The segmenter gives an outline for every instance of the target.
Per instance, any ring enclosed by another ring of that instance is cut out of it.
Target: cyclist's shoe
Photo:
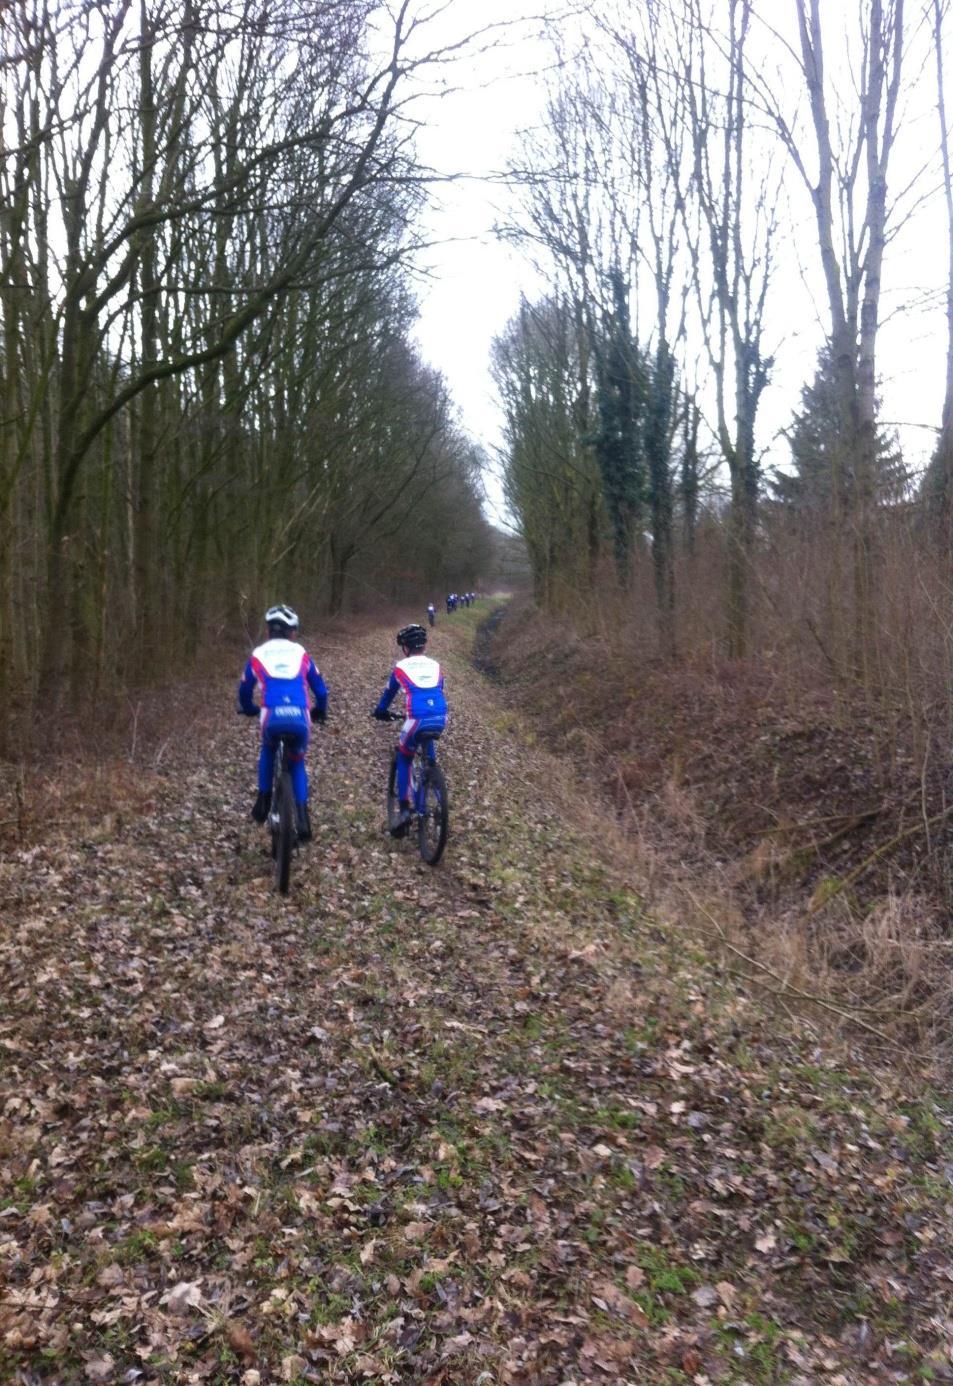
[[[403,835],[411,821],[412,815],[411,805],[409,801],[402,801],[398,815],[391,828],[391,834],[395,836]]]
[[[271,800],[272,796],[270,791],[260,791],[250,812],[251,818],[256,822],[262,824],[266,821],[271,807]]]
[[[296,826],[298,839],[301,841],[310,841],[312,838],[312,831],[311,827],[308,807],[307,803],[296,803],[295,807],[296,811]]]

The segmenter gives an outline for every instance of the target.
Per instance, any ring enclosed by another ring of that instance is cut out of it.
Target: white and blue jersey
[[[438,662],[423,654],[416,654],[403,659],[396,664],[378,706],[378,711],[386,711],[398,693],[404,692],[406,719],[401,729],[400,742],[401,750],[412,753],[418,732],[440,732],[446,726],[447,712],[443,672]]]
[[[316,706],[323,712],[327,708],[327,689],[319,670],[303,646],[296,642],[281,638],[269,640],[255,649],[247,662],[238,690],[239,702],[242,709],[250,713],[256,709],[252,691],[257,683],[261,689],[261,720],[263,729],[267,726],[277,730],[310,723],[308,688],[314,695]]]
[[[276,749],[280,736],[288,737],[288,759],[292,774],[296,802],[306,802],[308,788],[304,760],[310,737],[309,688],[314,697],[316,706],[323,713],[327,708],[327,688],[319,670],[303,646],[287,639],[270,639],[255,649],[248,661],[238,687],[238,698],[241,709],[250,714],[259,711],[252,694],[257,683],[261,691],[260,718],[261,746],[258,771],[259,792],[268,792],[271,788]]]

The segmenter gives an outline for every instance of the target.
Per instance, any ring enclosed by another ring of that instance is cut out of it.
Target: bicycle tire
[[[295,838],[295,806],[290,772],[286,769],[282,772],[276,789],[279,798],[278,811],[278,826],[275,841],[275,882],[278,892],[283,895],[288,893],[290,882],[291,859]]]
[[[437,764],[429,764],[424,767],[422,791],[424,812],[418,817],[418,839],[421,858],[429,865],[434,866],[439,862],[447,841],[449,817],[448,794],[446,782],[442,771]]]
[[[392,831],[399,815],[400,806],[396,788],[397,770],[397,751],[392,754],[389,770],[386,797],[387,828]]]

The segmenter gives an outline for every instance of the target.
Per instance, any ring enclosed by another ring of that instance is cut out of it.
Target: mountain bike
[[[416,749],[410,769],[411,811],[415,817],[420,856],[427,865],[435,866],[443,855],[448,833],[448,792],[445,778],[436,758],[436,744],[441,732],[424,732],[418,734]],[[396,785],[399,752],[395,746],[390,762],[386,800],[388,829],[393,832],[400,816],[400,805]],[[405,837],[413,828],[412,822],[393,834]],[[388,721],[401,722],[405,719],[400,713],[388,713]]]
[[[289,889],[292,856],[299,843],[292,779],[287,757],[288,743],[296,739],[293,733],[278,733],[272,783],[271,807],[265,821],[271,836],[271,851],[274,862],[274,878],[276,890],[281,894],[287,894]],[[258,717],[260,711],[256,708],[254,712],[245,715]]]

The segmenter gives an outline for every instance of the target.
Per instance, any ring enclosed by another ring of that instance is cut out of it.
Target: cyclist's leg
[[[308,806],[308,779],[305,761],[305,756],[309,738],[309,726],[306,722],[296,736],[296,740],[288,742],[286,750],[287,763],[290,772],[295,803],[296,827],[299,839],[306,841],[310,840],[312,836]]]
[[[402,806],[410,803],[410,769],[416,749],[417,733],[420,723],[419,719],[407,718],[403,724],[398,742],[397,775],[397,790],[398,798]]]
[[[261,743],[258,767],[258,787],[260,793],[271,793],[275,758],[275,743],[271,734],[269,725],[270,719],[267,710],[261,722]]]
[[[296,742],[288,744],[287,758],[292,780],[294,796],[296,803],[307,803],[309,785],[305,761],[305,757],[309,741],[309,728],[305,725],[297,736]]]
[[[251,816],[257,823],[265,823],[271,807],[272,786],[275,758],[275,748],[268,733],[268,712],[262,718],[260,728],[261,743],[258,764],[258,792],[251,811]]]

